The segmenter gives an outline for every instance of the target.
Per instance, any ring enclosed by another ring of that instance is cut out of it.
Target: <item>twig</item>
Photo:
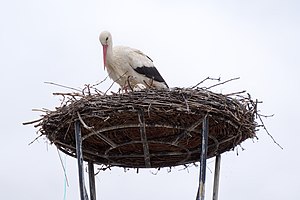
[[[115,80],[110,86],[104,93],[105,96],[110,89],[111,89],[115,82]]]
[[[86,125],[86,124],[81,117],[80,113],[78,111],[77,113],[78,117],[81,123],[84,127],[85,128],[88,130],[92,130],[93,128],[94,127],[90,127]]]
[[[40,109],[32,109],[32,111],[37,112],[47,112],[45,113],[50,112],[51,112],[51,110],[44,108]]]
[[[68,96],[78,96],[82,97],[86,96],[80,93],[66,93],[56,92],[52,94],[54,95],[58,95],[65,96],[63,95]]]
[[[105,92],[104,94],[105,96],[110,89],[111,89],[115,82],[119,80],[129,72],[127,70],[124,74],[114,81],[113,82],[110,86]],[[122,89],[123,89],[123,88],[122,87]]]
[[[273,117],[274,115],[275,114],[268,115],[258,114],[262,117],[269,118],[269,117]]]
[[[100,90],[99,90],[96,88],[94,88],[94,91],[99,95],[104,95],[104,93]]]
[[[110,119],[110,116],[108,116],[102,121],[105,122],[109,119]]]
[[[28,144],[29,145],[33,144],[33,143],[41,137],[44,135],[42,134],[41,134],[37,137],[33,140],[33,141]]]
[[[94,127],[87,126],[86,124],[81,117],[80,113],[78,111],[77,113],[78,117],[81,123],[84,127],[85,128],[90,131],[94,133],[95,135],[108,144],[112,147],[115,148],[117,145],[112,141],[102,134],[101,133],[97,133],[97,132],[93,130]]]
[[[80,90],[72,87],[61,85],[62,84],[58,84],[51,82],[44,82],[44,83],[53,85],[61,87],[68,89],[75,90],[79,92],[83,92]]]
[[[208,77],[204,79],[198,83],[194,86],[193,86],[189,88],[193,89],[197,87],[201,84],[207,80],[215,80],[220,81],[220,77],[218,78],[212,78]]]
[[[108,169],[111,170],[111,165],[107,165],[109,166],[103,164],[99,166],[101,167],[97,169],[99,170],[95,173],[95,177],[96,176],[101,172],[99,171],[104,171]]]
[[[150,101],[147,109],[148,117],[152,116],[151,115],[150,111],[152,103],[152,101]]]
[[[91,96],[91,92],[90,88],[91,90],[90,84],[85,84],[85,86],[83,90],[82,89],[82,94],[85,95],[85,90],[87,90],[87,94],[90,96]]]
[[[153,172],[151,171],[149,172],[153,175],[157,175],[161,168],[157,168],[156,171],[157,172]]]
[[[82,98],[86,96],[84,94],[74,93],[53,93],[54,97],[55,95],[60,96],[62,96],[63,99],[61,101],[60,107],[62,107],[68,104],[68,103],[72,103],[74,101],[79,100],[75,97],[80,97]]]
[[[242,90],[244,91],[237,92],[226,94],[223,95],[227,96],[231,96],[239,94],[242,94],[246,92],[246,90]]]
[[[274,143],[282,149],[284,148],[279,144],[279,142],[278,144],[274,138],[269,132],[264,124],[262,118],[261,120],[261,116],[262,115],[258,114],[257,115],[259,119],[262,124],[262,126],[266,132],[269,137],[271,138]]]
[[[108,74],[103,80],[98,83],[97,83],[91,86],[93,87],[97,86],[104,82],[105,80],[106,82],[106,80],[109,76]]]
[[[187,99],[185,97],[183,93],[182,96],[186,104],[186,107],[188,114],[190,111]]]
[[[190,168],[194,166],[193,164],[183,164],[183,168],[178,170],[179,171],[183,171],[186,170],[189,174],[189,168]]]
[[[189,133],[191,132],[198,126],[202,123],[203,123],[203,118],[201,118],[201,119],[197,121],[189,127],[186,129],[179,135],[178,136],[172,143],[174,145],[178,144],[179,140],[181,140],[184,136],[188,135],[187,136],[191,137],[193,136]]]
[[[238,78],[233,78],[225,81],[211,86],[206,88],[208,90],[219,85],[221,85],[231,81],[239,79],[241,77],[236,77]]]
[[[24,122],[21,124],[26,125],[33,124],[43,120],[43,118],[40,119],[28,122]]]

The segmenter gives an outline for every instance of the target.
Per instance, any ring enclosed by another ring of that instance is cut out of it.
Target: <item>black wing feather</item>
[[[148,67],[142,66],[144,67],[138,67],[133,69],[140,74],[142,74],[149,78],[159,82],[164,82],[165,84],[165,81],[158,71],[155,67]]]

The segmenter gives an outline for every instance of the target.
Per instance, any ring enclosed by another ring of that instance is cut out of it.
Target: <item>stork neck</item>
[[[109,44],[107,47],[107,53],[106,57],[107,55],[107,60],[111,60],[109,59],[112,58],[113,54],[112,48],[112,44]]]

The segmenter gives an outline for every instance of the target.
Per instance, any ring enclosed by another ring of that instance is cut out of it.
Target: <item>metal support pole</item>
[[[96,200],[96,191],[95,182],[94,167],[94,163],[91,161],[89,161],[88,164],[89,181],[90,193],[90,200]]]
[[[206,163],[207,155],[208,137],[208,119],[207,115],[206,115],[203,120],[202,129],[202,144],[201,148],[200,165],[200,170],[199,181],[199,185],[197,195],[197,200],[204,200],[205,196],[205,188],[206,170]]]
[[[79,183],[80,190],[80,194],[81,200],[88,200],[88,198],[86,190],[84,183],[85,183],[84,178],[83,160],[82,148],[81,131],[80,122],[77,120],[75,123],[75,130],[76,148],[76,152],[78,164]]]
[[[213,192],[213,200],[218,200],[219,183],[220,175],[220,170],[221,160],[221,156],[220,154],[216,156],[215,163],[215,172],[214,177]]]

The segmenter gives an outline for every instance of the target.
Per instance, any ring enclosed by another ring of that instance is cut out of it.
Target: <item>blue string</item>
[[[67,179],[65,175],[64,177],[64,196],[63,200],[66,200],[66,193],[67,183]],[[65,153],[64,161],[64,165],[65,167],[64,167],[66,171],[66,160],[67,155]]]

